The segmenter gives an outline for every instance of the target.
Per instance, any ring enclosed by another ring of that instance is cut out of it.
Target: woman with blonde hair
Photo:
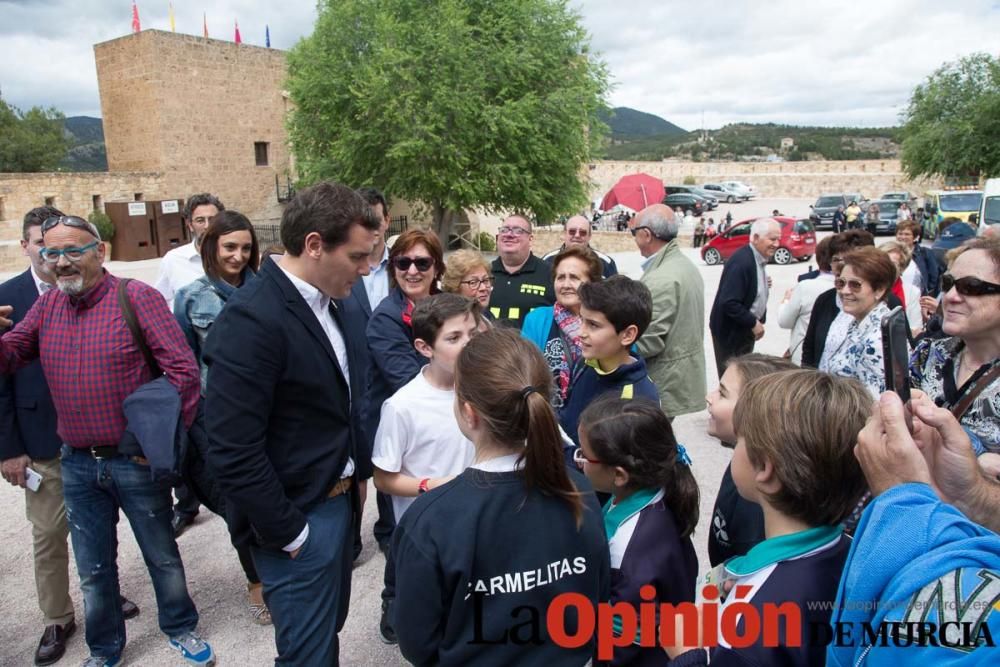
[[[463,249],[454,252],[448,257],[444,274],[441,279],[441,284],[443,291],[458,294],[465,297],[477,300],[481,307],[481,311],[484,317],[493,319],[488,309],[490,299],[493,289],[494,278],[486,260],[478,251]]]

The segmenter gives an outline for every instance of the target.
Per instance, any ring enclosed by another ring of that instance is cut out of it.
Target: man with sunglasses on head
[[[534,254],[531,249],[533,238],[531,223],[524,216],[514,215],[505,219],[498,230],[497,238],[498,256],[491,266],[495,282],[489,309],[495,320],[502,325],[521,328],[525,316],[534,308],[554,305],[555,298],[550,265]]]
[[[35,665],[52,665],[64,655],[67,641],[76,631],[74,608],[69,593],[69,557],[67,541],[69,531],[63,498],[63,487],[59,455],[62,442],[57,433],[56,413],[40,361],[35,361],[10,376],[0,374],[0,457],[3,477],[12,485],[25,488],[26,515],[32,525],[35,581],[39,606],[44,616],[45,630],[35,654]],[[16,325],[42,295],[54,287],[55,277],[39,254],[43,246],[41,226],[46,219],[64,215],[50,205],[29,210],[23,221],[21,247],[31,263],[26,271],[0,285],[0,304],[10,304],[14,309],[11,318]],[[123,614],[127,620],[138,615],[140,611],[135,604],[123,598]],[[40,475],[42,482],[36,487],[28,488],[29,469]]]
[[[43,248],[38,253],[54,277],[56,289],[45,291],[17,325],[0,338],[0,374],[11,374],[40,358],[58,417],[58,434],[62,442],[61,469],[66,510],[86,611],[86,639],[91,653],[88,666],[117,665],[121,659],[126,637],[117,566],[117,524],[120,510],[125,513],[146,562],[157,595],[160,629],[169,637],[169,645],[191,664],[214,665],[214,651],[195,631],[199,616],[188,593],[183,566],[170,523],[170,488],[152,480],[148,460],[118,450],[127,439],[123,401],[154,375],[130,330],[118,300],[119,280],[103,269],[106,248],[93,224],[74,216],[51,216],[41,224]],[[131,281],[124,290],[156,364],[178,394],[184,426],[190,426],[196,413],[200,383],[197,365],[180,329],[159,293],[139,281]],[[0,305],[0,320],[8,316],[11,307]]]
[[[602,276],[606,279],[618,273],[617,267],[613,258],[597,250],[590,245],[592,230],[590,222],[583,215],[574,215],[566,221],[563,234],[563,245],[541,257],[550,267],[555,256],[570,245],[579,245],[588,248],[595,253],[602,263]]]

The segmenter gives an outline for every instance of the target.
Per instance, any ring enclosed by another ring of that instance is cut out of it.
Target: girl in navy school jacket
[[[639,611],[641,586],[652,585],[656,591],[655,604],[694,602],[698,567],[697,558],[690,538],[699,517],[699,492],[684,447],[676,442],[669,421],[657,404],[646,399],[624,400],[613,393],[592,402],[580,417],[578,459],[595,490],[613,494],[602,510],[611,556],[611,603],[629,602]],[[611,662],[594,664],[641,666],[665,665],[670,662],[661,648],[640,648],[637,635],[630,646],[616,648]],[[620,625],[616,618],[615,633],[620,636]]]

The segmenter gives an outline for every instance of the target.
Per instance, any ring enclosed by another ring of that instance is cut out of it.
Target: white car
[[[739,181],[727,181],[721,183],[722,186],[728,189],[745,195],[745,199],[750,199],[755,197],[759,194],[754,187],[743,183]]]

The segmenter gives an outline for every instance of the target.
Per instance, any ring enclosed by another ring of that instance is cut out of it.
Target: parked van
[[[923,207],[927,216],[924,222],[924,238],[932,239],[936,237],[939,223],[946,217],[955,217],[967,223],[971,214],[978,214],[980,210],[984,191],[973,188],[946,188],[942,190],[932,190],[925,193]]]
[[[984,187],[981,205],[979,213],[979,235],[983,233],[987,226],[992,225],[1000,225],[1000,178],[987,179]]]

